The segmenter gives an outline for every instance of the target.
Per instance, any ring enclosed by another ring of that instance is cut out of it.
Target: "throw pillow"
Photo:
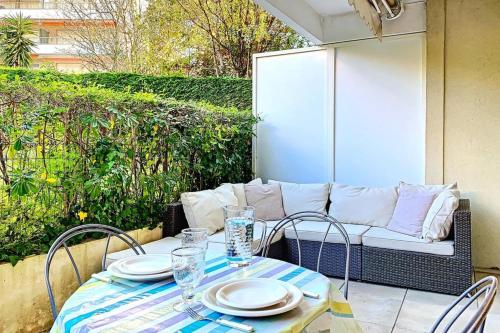
[[[382,227],[387,226],[393,214],[397,199],[397,192],[395,187],[380,188],[360,187],[333,183],[330,194],[330,198],[331,202],[329,210],[329,214],[342,223],[359,224]]]
[[[200,227],[207,228],[210,235],[215,233],[216,231],[224,228],[224,220],[223,207],[229,205],[234,206],[238,205],[238,200],[234,194],[231,184],[225,184],[213,190],[207,190],[196,192],[187,192],[181,194],[181,200],[188,224],[191,228]]]
[[[257,219],[268,221],[275,220],[279,220],[285,217],[282,200],[282,196],[280,186],[279,184],[265,184],[261,185],[255,184],[246,184],[244,186],[247,204],[255,208],[255,214]]]
[[[233,188],[233,191],[238,200],[238,207],[243,208],[241,207],[247,206],[247,202],[245,194],[244,186],[245,184],[243,183],[237,183],[235,184],[231,184]],[[246,184],[254,184],[260,185],[262,184],[262,180],[261,178],[257,178]]]
[[[458,208],[460,195],[459,190],[445,190],[439,194],[431,206],[423,223],[422,236],[428,242],[444,240],[448,236],[453,222],[453,212]]]
[[[436,196],[435,193],[430,192],[407,190],[400,190],[394,213],[386,229],[416,237],[421,238],[424,220]]]
[[[284,211],[287,216],[296,213],[306,211],[311,211],[323,213],[326,213],[326,205],[328,200],[330,188],[330,184],[299,184],[269,180],[269,184],[280,184],[282,196]]]

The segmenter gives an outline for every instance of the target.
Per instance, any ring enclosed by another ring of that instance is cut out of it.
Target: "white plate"
[[[301,302],[303,298],[303,294],[302,291],[293,285],[282,281],[277,280],[280,284],[288,290],[288,295],[282,302],[269,307],[255,310],[247,310],[230,307],[217,302],[216,298],[216,294],[219,289],[228,284],[228,282],[222,282],[211,287],[203,293],[201,301],[206,307],[214,311],[229,315],[244,317],[260,317],[271,316],[287,312],[297,307]]]
[[[119,261],[113,263],[108,266],[107,271],[111,273],[113,276],[125,279],[132,281],[137,281],[141,282],[154,281],[163,280],[173,275],[173,271],[170,271],[158,274],[145,275],[141,275],[125,274],[119,270]]]
[[[172,263],[170,255],[153,254],[140,255],[125,258],[118,260],[119,264],[119,269],[122,273],[134,275],[143,275],[160,274],[172,270]]]
[[[230,283],[219,289],[216,294],[216,300],[220,303],[227,306],[242,309],[258,309],[271,306],[281,302],[288,296],[288,289],[283,286],[276,280],[265,278],[249,278]]]

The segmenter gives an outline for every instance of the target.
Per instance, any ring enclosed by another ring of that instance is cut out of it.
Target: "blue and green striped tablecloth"
[[[65,303],[51,330],[51,333],[72,332],[114,332],[140,333],[159,332],[239,332],[207,321],[194,321],[185,314],[172,310],[172,304],[180,299],[181,291],[174,282],[138,283],[122,280],[132,288],[104,283],[91,278],[75,292]],[[362,332],[354,318],[350,307],[337,288],[323,275],[283,261],[259,257],[255,257],[251,266],[243,269],[232,268],[227,265],[225,257],[212,255],[207,261],[206,276],[197,290],[198,294],[212,285],[227,280],[248,277],[267,277],[289,282],[302,289],[318,293],[322,297],[318,300],[306,297],[299,307],[282,315],[262,318],[243,318],[224,315],[205,308],[200,313],[215,319],[220,317],[239,322],[243,322],[253,326],[257,332],[300,332],[315,319],[328,310],[330,314],[329,326],[331,333]],[[108,272],[101,272],[102,276],[109,276]],[[329,327],[321,327],[326,331]]]

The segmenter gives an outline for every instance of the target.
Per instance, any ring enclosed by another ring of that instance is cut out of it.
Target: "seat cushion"
[[[300,240],[318,241],[319,242],[323,241],[324,236],[329,224],[328,222],[312,221],[302,221],[296,225],[297,234]],[[348,235],[351,244],[361,244],[362,235],[371,228],[368,226],[352,224],[342,224]],[[329,243],[344,243],[344,240],[339,231],[332,225],[328,233],[326,240]],[[292,226],[290,226],[285,229],[285,238],[290,239],[296,239],[296,235]]]
[[[363,246],[409,251],[443,255],[454,255],[454,242],[450,240],[429,243],[423,239],[414,237],[378,227],[373,227],[362,236],[362,242]]]

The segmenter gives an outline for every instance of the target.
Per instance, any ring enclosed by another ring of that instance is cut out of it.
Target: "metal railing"
[[[37,0],[39,1],[33,0],[27,0],[29,1],[24,0],[14,1],[0,1],[0,9],[56,9],[60,8],[61,4],[60,2],[52,2]]]
[[[67,37],[57,36],[51,36],[47,37],[43,36],[34,36],[30,38],[30,39],[36,43],[38,45],[72,45],[73,43],[71,39]]]
[[[0,0],[0,9],[63,9],[66,4],[67,7],[67,2],[65,5],[65,1],[55,1],[33,0],[9,0],[3,1],[5,0]],[[75,5],[82,4],[80,5],[84,5],[87,3],[84,1],[72,1],[71,3]]]

